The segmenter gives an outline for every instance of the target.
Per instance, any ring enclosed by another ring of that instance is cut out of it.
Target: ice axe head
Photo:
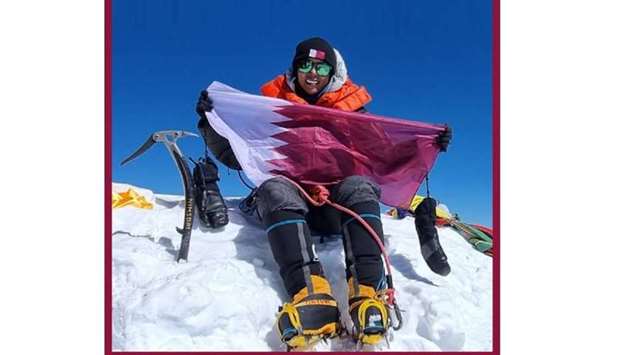
[[[165,130],[163,131],[159,131],[154,133],[150,136],[147,139],[136,151],[126,158],[121,162],[121,166],[138,157],[141,155],[156,143],[160,142],[172,147],[176,147],[176,140],[188,136],[193,136],[198,137],[198,135],[194,133],[185,131],[177,130]]]

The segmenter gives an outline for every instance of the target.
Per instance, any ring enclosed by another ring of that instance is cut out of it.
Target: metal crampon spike
[[[363,349],[363,345],[364,345],[361,340],[357,340],[356,345],[356,351],[361,351]]]
[[[343,327],[341,333],[340,337],[346,336],[350,336],[351,334],[349,330],[347,329],[349,328]]]
[[[389,327],[393,328],[395,331],[399,330],[402,326],[403,321],[402,320],[402,314],[400,309],[396,302],[395,301],[392,307],[388,307]],[[396,318],[398,322],[395,326],[393,317],[397,317]]]

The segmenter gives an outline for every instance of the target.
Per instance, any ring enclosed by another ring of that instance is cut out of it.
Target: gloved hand
[[[442,152],[446,152],[447,150],[448,145],[449,145],[452,138],[452,129],[448,126],[446,126],[446,130],[441,133],[436,139],[436,143],[440,146],[440,151]]]
[[[208,97],[208,93],[206,90],[202,90],[200,94],[198,101],[196,105],[196,111],[201,118],[205,118],[206,119],[205,111],[210,113],[213,108],[213,104],[212,100]]]

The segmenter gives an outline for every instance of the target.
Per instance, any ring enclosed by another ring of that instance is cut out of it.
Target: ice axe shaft
[[[187,162],[176,142],[180,138],[190,136],[199,137],[195,133],[178,130],[167,130],[153,133],[135,152],[121,162],[121,166],[139,157],[156,143],[163,143],[168,151],[171,155],[180,173],[183,182],[185,198],[184,203],[184,212],[183,227],[175,229],[182,235],[181,244],[177,256],[177,263],[181,260],[187,261],[192,228],[193,227],[194,199],[192,176]]]

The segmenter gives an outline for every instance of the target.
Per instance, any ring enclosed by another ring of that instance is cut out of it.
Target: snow
[[[125,207],[113,210],[112,239],[113,349],[128,351],[154,351],[158,350],[199,351],[233,350],[240,351],[285,351],[274,326],[277,307],[288,300],[262,226],[258,221],[241,213],[238,209],[239,198],[228,198],[230,224],[219,230],[203,229],[196,217],[187,263],[176,263],[175,258],[181,239],[175,228],[182,225],[182,196],[161,195],[129,185],[115,183],[112,191],[123,191],[131,187],[156,205],[152,210]],[[373,350],[408,351],[490,351],[492,347],[492,258],[475,251],[459,234],[448,228],[439,228],[440,239],[453,271],[446,277],[437,276],[427,267],[421,255],[413,219],[395,220],[388,216],[382,216],[386,245],[392,262],[397,301],[403,311],[404,327],[391,333],[389,349],[385,343]],[[327,239],[322,245],[316,237],[316,248],[343,314],[348,318],[343,248],[339,238]],[[325,351],[355,351],[355,344],[347,338],[333,340],[318,349]]]

